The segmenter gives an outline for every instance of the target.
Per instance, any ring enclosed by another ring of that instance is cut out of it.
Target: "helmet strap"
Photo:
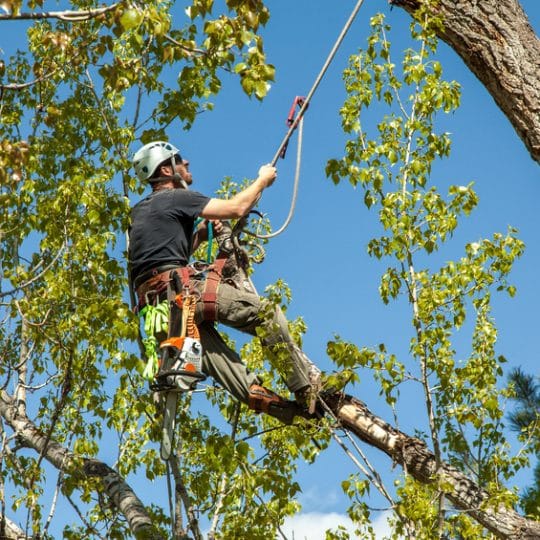
[[[188,190],[188,186],[181,176],[177,173],[176,172],[173,176],[173,179],[179,182],[182,188]]]
[[[187,190],[189,189],[186,183],[178,173],[173,174],[175,175],[169,176],[162,176],[154,178],[149,178],[148,182],[153,185],[162,182],[169,182],[174,181],[178,182],[181,186],[182,189],[186,189]]]
[[[173,176],[162,176],[154,178],[150,178],[148,181],[152,184],[167,181],[175,181],[179,183],[182,189],[188,189],[188,185],[180,175],[180,174],[176,172],[176,160],[173,154],[170,159],[173,172]]]
[[[183,189],[188,189],[188,187],[186,183],[180,175],[176,171],[176,164],[175,155],[171,156],[171,162],[173,170],[173,179],[179,183]]]

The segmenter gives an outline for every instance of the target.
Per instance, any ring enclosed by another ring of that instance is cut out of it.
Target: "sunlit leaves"
[[[352,56],[343,78],[348,97],[340,111],[344,131],[350,135],[342,158],[328,161],[326,172],[335,185],[346,179],[355,187],[362,187],[364,206],[377,212],[382,233],[368,241],[367,253],[388,263],[379,283],[380,298],[386,304],[407,302],[411,309],[411,332],[408,358],[403,359],[389,353],[383,344],[379,350],[361,353],[356,346],[337,340],[328,344],[328,352],[335,363],[370,369],[389,405],[398,411],[401,386],[408,381],[418,384],[423,396],[421,407],[425,409],[430,441],[437,456],[474,475],[480,484],[491,486],[494,506],[499,501],[512,502],[513,495],[500,487],[499,478],[510,478],[524,463],[523,456],[511,456],[503,428],[504,393],[498,389],[504,361],[496,352],[497,333],[491,306],[493,291],[506,291],[511,297],[517,293],[508,277],[516,260],[522,255],[524,248],[514,229],[466,244],[462,258],[442,264],[432,256],[444,248],[463,218],[474,210],[479,201],[471,183],[443,187],[433,173],[437,160],[449,157],[451,145],[450,134],[437,130],[437,115],[453,112],[460,103],[459,83],[445,81],[441,64],[432,58],[437,42],[432,29],[441,23],[433,17],[431,2],[425,2],[417,12],[411,31],[416,46],[405,51],[399,68],[393,59],[384,18],[378,15],[371,19],[372,32],[365,49]],[[442,478],[437,487],[421,489],[407,477],[398,491],[399,501],[394,522],[396,533],[408,535],[411,522],[416,538],[432,538],[436,526],[442,535],[446,526],[454,527],[466,537],[475,538],[479,529],[461,516],[446,516],[434,500],[447,489]],[[452,339],[459,330],[470,332],[470,352],[458,354]],[[380,119],[375,126],[368,110],[376,107]]]

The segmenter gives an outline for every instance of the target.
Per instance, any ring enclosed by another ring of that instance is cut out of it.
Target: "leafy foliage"
[[[343,130],[352,137],[346,144],[344,158],[329,160],[326,173],[336,185],[345,179],[363,190],[365,206],[377,211],[382,233],[368,242],[368,254],[389,263],[378,285],[383,303],[407,302],[411,315],[411,335],[408,358],[389,352],[383,343],[378,350],[358,349],[355,345],[338,340],[329,344],[329,354],[335,362],[350,369],[369,368],[398,421],[400,396],[410,384],[417,385],[422,389],[427,437],[439,463],[445,461],[466,472],[493,495],[493,504],[515,504],[515,493],[504,488],[501,481],[509,479],[528,459],[522,454],[513,455],[504,434],[503,407],[508,393],[498,387],[505,358],[497,356],[495,346],[497,332],[491,308],[492,291],[505,291],[512,297],[516,290],[507,280],[513,264],[525,249],[514,229],[466,244],[462,258],[438,266],[437,253],[452,236],[460,220],[474,210],[479,201],[471,183],[448,186],[446,196],[436,178],[436,160],[449,157],[451,142],[449,134],[437,131],[436,120],[439,113],[451,113],[459,104],[459,84],[443,80],[441,64],[432,58],[438,44],[433,31],[438,22],[433,18],[428,1],[411,27],[411,34],[418,47],[406,50],[399,68],[394,64],[387,35],[389,28],[380,14],[371,19],[372,32],[366,49],[351,57],[344,75],[347,98],[341,110]],[[395,511],[395,533],[422,538],[444,537],[479,538],[481,529],[462,514],[452,512],[445,501],[445,478],[436,478],[434,486],[422,486],[406,475],[399,481],[395,497],[382,493]],[[460,329],[471,332],[470,352],[463,356],[457,353],[452,342],[454,334]],[[370,135],[369,107],[377,102],[388,111]]]
[[[104,440],[118,439],[114,467],[124,478],[142,471],[149,480],[164,478],[165,470],[153,442],[159,437],[155,406],[140,374],[142,366],[136,346],[138,321],[126,300],[126,272],[122,238],[128,226],[128,193],[144,190],[129,173],[129,150],[133,142],[165,137],[165,130],[174,120],[189,129],[199,113],[212,108],[211,97],[220,90],[222,74],[236,73],[246,95],[262,100],[274,75],[274,67],[266,62],[262,40],[257,31],[269,20],[269,12],[260,0],[228,1],[219,5],[210,0],[193,0],[183,14],[169,1],[117,3],[105,8],[86,1],[71,2],[70,11],[45,14],[27,26],[27,47],[8,60],[1,73],[0,173],[1,313],[2,388],[19,399],[20,409],[50,439],[70,450],[81,467],[85,459],[102,455]],[[248,444],[266,420],[257,423],[243,410],[237,417],[232,414],[236,406],[221,392],[209,388],[209,398],[235,426],[236,437],[211,425],[206,414],[191,416],[188,399],[180,405],[183,447],[179,451],[179,473],[186,491],[202,511],[221,519],[231,534],[248,515],[255,535],[271,535],[282,518],[298,509],[293,497],[299,488],[292,479],[298,451],[287,452],[292,440],[307,448],[305,435],[285,436],[281,429],[264,436],[254,449]],[[65,526],[66,538],[126,538],[130,526],[107,502],[98,480],[71,469],[58,472],[57,489],[80,516],[81,523]],[[1,450],[3,483],[14,494],[9,503],[15,511],[25,509],[26,530],[45,536],[50,523],[40,500],[51,472],[41,457],[18,452],[14,434],[6,434]],[[9,4],[14,21],[26,9],[38,11],[44,2],[34,0],[26,4]],[[157,531],[171,524],[161,509],[149,509]],[[226,487],[226,503],[216,510],[215,502]],[[254,362],[263,363],[260,347],[250,354]],[[177,86],[166,83],[175,72]],[[276,471],[272,476],[262,472],[267,468]],[[271,515],[272,519],[261,519],[261,513]]]
[[[17,513],[27,534],[46,538],[57,517],[47,498],[52,489],[73,512],[74,520],[62,516],[64,538],[124,538],[133,533],[133,525],[105,493],[105,478],[85,473],[89,458],[104,458],[122,478],[142,477],[165,484],[166,469],[158,454],[159,422],[155,404],[140,374],[143,368],[136,345],[139,323],[128,300],[123,236],[128,226],[128,193],[141,193],[144,187],[129,174],[129,150],[133,143],[162,138],[173,121],[189,129],[220,90],[222,75],[232,73],[247,96],[263,99],[274,76],[274,67],[267,63],[259,31],[270,19],[262,0],[192,0],[182,14],[171,1],[119,2],[103,8],[92,2],[76,0],[65,13],[45,13],[27,25],[27,47],[0,66],[0,317],[2,397],[11,396],[19,418],[27,419],[47,441],[47,451],[58,442],[69,454],[55,469],[47,464],[46,453],[21,448],[18,436],[5,425],[0,450],[1,497],[7,509]],[[378,211],[383,233],[368,244],[369,254],[390,263],[380,282],[381,299],[387,303],[406,298],[412,309],[410,359],[391,353],[383,343],[376,351],[334,338],[327,351],[339,370],[327,383],[340,387],[345,380],[357,380],[359,367],[371,369],[390,407],[398,407],[401,386],[416,381],[424,391],[428,431],[436,454],[468,472],[493,493],[493,504],[516,500],[500,484],[527,460],[525,452],[520,459],[511,457],[502,430],[501,399],[507,395],[496,388],[502,360],[495,355],[496,332],[490,305],[492,288],[516,292],[506,278],[523,248],[514,231],[469,243],[461,259],[434,270],[416,267],[432,258],[478,201],[471,184],[449,187],[447,196],[430,184],[436,159],[449,155],[450,137],[434,130],[437,113],[452,111],[459,103],[459,85],[443,81],[441,64],[431,59],[436,44],[431,29],[416,25],[412,31],[420,49],[407,51],[399,73],[392,62],[383,19],[376,16],[367,50],[353,57],[345,75],[348,98],[342,109],[343,129],[350,137],[343,159],[330,161],[326,172],[336,184],[345,179],[363,189],[365,205]],[[299,460],[310,462],[329,444],[332,425],[324,422],[313,432],[304,424],[284,427],[271,417],[256,418],[218,389],[208,386],[203,400],[223,417],[214,423],[196,396],[182,396],[178,411],[179,433],[172,473],[185,518],[172,525],[168,510],[152,504],[143,509],[152,525],[136,537],[168,537],[173,526],[177,537],[200,537],[199,514],[209,520],[211,538],[240,538],[247,529],[252,539],[274,537],[282,521],[299,510],[295,472]],[[351,475],[342,486],[353,501],[348,511],[360,534],[372,537],[371,512],[364,499],[374,485],[395,509],[394,532],[429,538],[444,534],[474,539],[484,533],[465,515],[446,512],[444,478],[425,488],[405,475],[388,491],[372,470],[370,475]],[[257,337],[242,347],[242,356],[253,369],[266,372],[264,383],[280,391],[282,384],[265,366],[267,356]],[[375,100],[388,104],[391,112],[379,122],[376,137],[368,138],[360,113]],[[472,326],[471,354],[459,361],[450,341],[454,330]],[[267,306],[286,306],[292,294],[281,281],[267,290]],[[26,10],[41,11],[43,0],[5,2],[14,21]],[[291,324],[291,332],[300,344],[305,327],[301,317]],[[239,186],[226,181],[221,195],[236,191]],[[341,527],[327,537],[348,538]],[[255,242],[249,249],[254,254],[263,247]],[[279,352],[273,362],[285,363]]]

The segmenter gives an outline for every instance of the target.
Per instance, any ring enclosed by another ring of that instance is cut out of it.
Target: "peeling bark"
[[[349,395],[344,397],[331,399],[327,403],[341,423],[361,440],[379,449],[388,455],[394,463],[401,465],[413,478],[424,484],[433,483],[437,472],[437,462],[435,456],[423,441],[405,434],[371,413],[365,404]],[[500,538],[512,540],[531,540],[540,538],[540,523],[526,518],[509,508],[504,507],[490,508],[489,503],[490,497],[488,493],[457,469],[443,462],[439,471],[446,483],[454,487],[452,491],[445,494],[455,507],[466,512],[480,524]]]
[[[502,112],[506,115],[529,152],[533,160],[540,162],[540,40],[532,28],[518,0],[439,0],[437,4],[437,13],[442,19],[444,27],[438,34],[441,39],[454,49],[489,92]],[[391,4],[401,7],[413,16],[422,0],[390,0]]]
[[[30,540],[30,537],[25,534],[15,523],[10,520],[5,516],[0,516],[0,539],[5,540]]]
[[[161,536],[155,532],[151,519],[145,509],[143,504],[131,488],[117,472],[107,465],[97,459],[83,459],[82,471],[80,467],[81,458],[76,456],[67,449],[40,431],[26,416],[21,414],[17,409],[15,400],[4,391],[0,391],[0,414],[15,432],[18,438],[24,445],[34,449],[58,470],[63,470],[75,476],[100,477],[103,483],[105,493],[109,496],[119,512],[123,514],[127,520],[130,528],[137,539],[164,540]]]

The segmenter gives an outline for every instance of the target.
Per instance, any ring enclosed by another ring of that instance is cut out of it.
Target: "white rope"
[[[277,236],[283,232],[287,228],[291,221],[294,214],[297,199],[300,176],[301,154],[302,150],[303,130],[303,117],[298,124],[298,140],[297,155],[295,173],[291,203],[288,215],[282,226],[277,230],[268,234],[260,234],[245,230],[245,233],[251,236],[262,239],[269,239]]]

